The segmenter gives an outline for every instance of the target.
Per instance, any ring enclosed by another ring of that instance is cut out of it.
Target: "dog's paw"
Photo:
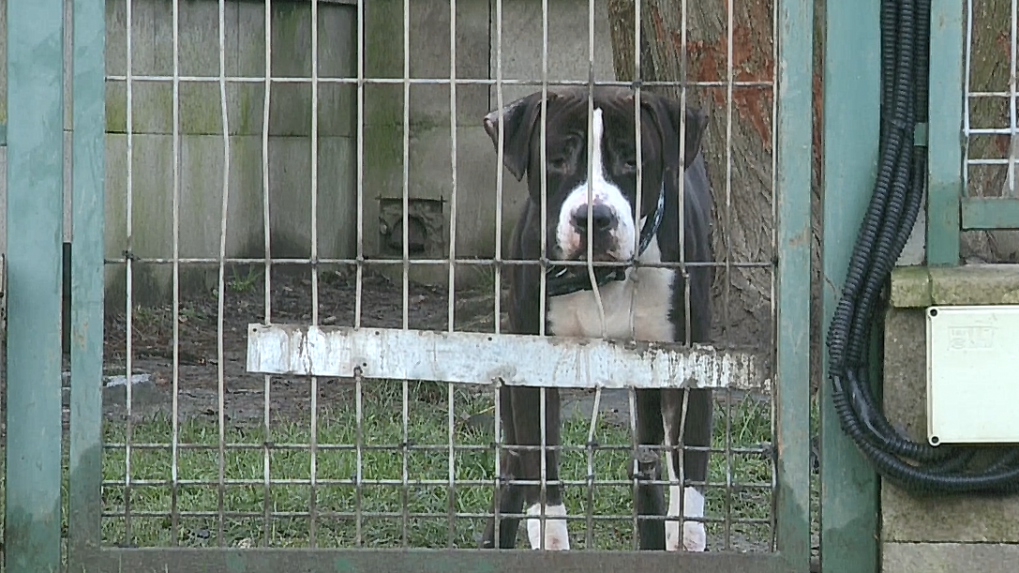
[[[677,551],[682,550],[696,552],[702,552],[706,550],[706,529],[703,523],[688,521],[682,523],[682,535],[681,537],[679,524],[674,521],[672,522],[666,522],[666,551]]]
[[[684,522],[683,527],[683,544],[686,551],[701,552],[706,551],[706,544],[707,538],[705,525],[700,522]]]
[[[561,505],[546,506],[544,534],[544,541],[542,545],[541,524],[541,518],[531,518],[527,520],[528,537],[532,549],[557,550],[570,550],[568,529],[566,520],[560,518],[566,515],[565,506]],[[540,516],[541,512],[540,506],[536,504],[527,509],[526,514]]]
[[[700,552],[705,551],[707,538],[705,523],[698,521],[682,521],[682,531],[677,516],[679,515],[680,503],[679,497],[683,494],[684,512],[686,519],[698,519],[704,517],[704,496],[696,487],[686,487],[681,495],[678,486],[670,486],[670,508],[668,514],[671,519],[666,522],[666,550],[671,551],[682,550]]]

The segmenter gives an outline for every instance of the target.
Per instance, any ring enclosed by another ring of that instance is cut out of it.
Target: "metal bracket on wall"
[[[929,127],[927,122],[923,122],[921,123],[917,123],[914,129],[914,147],[928,147],[928,137]]]

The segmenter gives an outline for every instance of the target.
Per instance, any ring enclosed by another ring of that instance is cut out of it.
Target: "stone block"
[[[219,252],[222,204],[223,139],[216,135],[184,135],[180,141],[180,169],[179,236],[181,257],[216,258]],[[141,258],[167,258],[172,256],[173,222],[172,216],[173,170],[172,136],[155,134],[133,137],[132,234],[131,252]],[[273,257],[309,257],[311,237],[311,141],[307,138],[272,137],[269,144],[270,219]],[[354,142],[348,138],[321,137],[318,146],[318,224],[319,256],[325,258],[349,257],[354,254],[356,236],[353,222],[356,203],[355,171],[346,168],[354,162]],[[230,138],[229,199],[227,217],[227,256],[260,257],[264,242],[263,232],[262,145],[260,136],[234,136]],[[126,135],[112,134],[107,136],[106,258],[122,259],[127,246]],[[134,265],[135,302],[154,303],[169,292],[171,267],[167,265]],[[181,277],[183,290],[209,287],[208,276],[216,270],[214,266],[184,265]],[[123,266],[107,266],[107,290],[110,304],[123,298],[125,291]]]
[[[927,267],[906,266],[894,268],[891,278],[891,306],[898,308],[924,308],[930,305],[932,301],[931,296],[930,276]]]
[[[488,80],[490,76],[489,61],[490,40],[489,36],[490,4],[487,0],[462,0],[456,3],[455,29],[451,30],[451,13],[449,0],[419,0],[411,3],[411,26],[409,41],[411,49],[410,76],[417,79],[442,79],[451,77],[451,31],[455,40],[455,76],[459,79]],[[410,111],[413,123],[450,125],[450,88],[448,84],[419,84],[411,86]],[[483,84],[459,84],[456,89],[456,124],[480,125],[481,119],[488,110],[488,86]],[[403,38],[397,37],[392,40],[399,43]],[[403,53],[401,44],[396,53]]]
[[[1019,304],[1019,266],[1002,264],[987,264],[945,268],[930,268],[932,297],[935,304],[948,305]]]
[[[591,56],[589,42],[589,3],[585,0],[566,0],[548,3],[547,21],[542,9],[542,3],[529,0],[504,0],[502,20],[502,53],[496,51],[496,14],[492,14],[490,34],[492,38],[491,63],[493,78],[500,54],[502,58],[503,78],[507,80],[537,81],[541,79],[543,52],[547,58],[549,82],[576,81],[588,81]],[[608,18],[608,2],[595,2],[594,76],[597,81],[615,81],[610,28]],[[503,92],[506,103],[540,90],[540,85],[513,85],[504,87]],[[543,50],[543,20],[548,29],[548,50]],[[496,95],[494,86],[490,98],[494,108]]]
[[[891,304],[900,308],[920,308],[932,305],[986,305],[1019,304],[1019,266],[1007,264],[982,264],[953,267],[901,267],[894,270],[891,279]]]
[[[202,81],[182,81],[179,86],[179,129],[181,133],[212,134],[223,133],[220,85],[214,80],[220,75],[218,3],[196,2],[180,6],[178,37],[179,73]],[[272,77],[307,79],[302,82],[277,82],[272,85],[270,97],[270,135],[310,136],[313,103],[311,82],[312,64],[310,3],[280,3],[272,6]],[[356,86],[328,80],[356,77],[356,10],[351,6],[323,3],[318,14],[319,41],[316,62],[321,82],[318,91],[318,130],[320,136],[353,136],[356,130]],[[145,1],[132,4],[132,76],[171,76],[173,72],[172,12],[170,3]],[[265,11],[262,3],[228,2],[225,14],[225,75],[232,77],[259,78],[265,75]],[[156,81],[136,81],[132,83],[132,133],[173,133],[173,84],[167,78]],[[265,86],[263,82],[230,82],[226,89],[228,128],[230,134],[260,135],[262,131]],[[113,75],[125,75],[127,29],[124,3],[113,3],[107,7],[107,71]],[[107,85],[107,131],[126,133],[126,81],[110,81]]]
[[[884,545],[882,553],[882,573],[956,573],[964,571],[978,571],[982,573],[1014,573],[1019,563],[1019,546],[1003,544],[917,543],[890,543]]]

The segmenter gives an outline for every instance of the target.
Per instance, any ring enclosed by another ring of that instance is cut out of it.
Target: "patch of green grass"
[[[133,321],[140,326],[145,326],[157,323],[160,318],[158,311],[150,307],[141,305],[136,305],[133,310]]]
[[[180,320],[185,321],[198,322],[206,320],[210,318],[207,312],[203,309],[192,304],[184,304],[180,306],[179,314]]]
[[[247,273],[243,274],[239,272],[236,266],[231,271],[232,277],[227,283],[228,290],[238,293],[244,293],[252,290],[258,281],[262,276],[264,269],[253,265],[248,268]]]
[[[404,442],[401,383],[374,386],[363,398],[363,445],[361,466],[362,480],[402,481],[405,466],[410,485],[364,485],[360,494],[350,482],[357,472],[357,453],[347,446],[357,443],[356,404],[352,398],[334,402],[318,412],[316,430],[315,540],[318,547],[355,546],[358,526],[353,516],[360,500],[362,545],[372,547],[475,547],[486,522],[480,515],[489,511],[496,469],[492,432],[463,423],[468,416],[491,411],[490,396],[455,390],[454,446],[478,448],[453,451],[454,480],[480,482],[449,488],[450,466],[447,396],[418,401],[417,384],[409,384],[406,458],[399,444]],[[311,479],[312,455],[305,445],[312,441],[309,421],[276,421],[268,438],[261,428],[224,428],[226,443],[243,445],[226,449],[221,472],[229,486],[190,484],[192,481],[216,482],[220,476],[219,425],[204,418],[180,423],[176,474],[180,484],[175,492],[166,483],[174,469],[169,449],[132,448],[130,459],[132,484],[130,488],[131,532],[127,540],[124,517],[103,519],[104,543],[129,543],[141,546],[167,546],[173,544],[174,524],[169,515],[174,506],[179,515],[176,542],[188,546],[218,546],[220,525],[224,546],[309,546],[312,487],[305,482]],[[625,480],[631,441],[628,429],[601,420],[595,431],[596,444],[622,448],[592,451],[594,486],[590,503],[587,485],[568,485],[564,493],[568,513],[583,519],[569,522],[573,545],[584,548],[587,510],[594,516],[593,542],[600,550],[633,548],[631,485],[597,485],[600,480]],[[725,406],[718,406],[714,447],[725,448],[727,425],[731,430],[731,448],[752,447],[771,440],[770,405],[750,400],[732,404],[728,425]],[[768,519],[771,509],[771,495],[765,489],[715,488],[709,489],[707,518],[723,519],[728,505],[732,519]],[[712,454],[710,482],[725,485],[727,473],[732,484],[771,483],[770,457],[760,454]],[[131,444],[169,444],[173,426],[166,418],[157,418],[133,424]],[[563,451],[560,478],[584,481],[588,475],[588,451]],[[104,480],[123,482],[128,461],[124,448],[108,449],[104,456]],[[575,418],[563,423],[564,446],[581,446],[587,443],[590,420]],[[104,512],[124,512],[128,493],[123,484],[103,487]],[[768,525],[731,524],[731,533],[767,547]],[[125,425],[108,423],[105,429],[106,443],[125,441]],[[717,522],[709,525],[711,541],[721,539],[727,525]],[[219,507],[227,514],[246,514],[218,518]],[[271,487],[265,488],[267,462]],[[267,450],[261,445],[265,439],[275,446]],[[447,518],[450,507],[461,516]],[[411,517],[402,518],[405,504]]]

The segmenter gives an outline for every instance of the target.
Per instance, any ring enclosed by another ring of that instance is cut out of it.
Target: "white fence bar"
[[[497,380],[503,385],[566,388],[646,389],[657,388],[732,388],[770,392],[769,355],[739,350],[717,350],[709,346],[682,346],[635,342],[621,342],[502,334],[498,336],[483,333],[418,331],[394,329],[251,324],[248,331],[247,368],[249,372],[303,376],[351,377],[359,367],[363,378],[415,380],[487,385]]]

